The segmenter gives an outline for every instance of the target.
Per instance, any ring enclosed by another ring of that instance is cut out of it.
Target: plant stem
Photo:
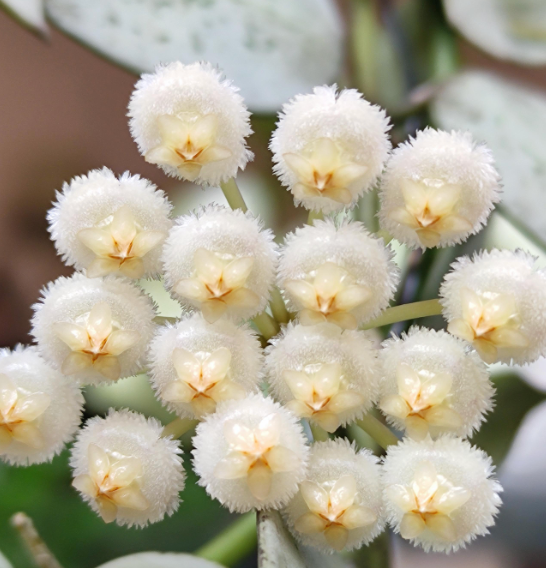
[[[371,414],[367,413],[362,419],[356,421],[357,426],[359,427],[372,437],[382,448],[386,449],[391,445],[397,444],[399,440],[391,430]]]
[[[220,186],[229,205],[233,209],[241,209],[245,214],[248,210],[247,206],[237,184],[234,178],[231,178],[226,182],[221,183]]]
[[[270,308],[274,318],[278,323],[287,324],[290,320],[290,314],[287,309],[282,296],[278,288],[275,287],[271,293]]]
[[[231,568],[253,551],[257,543],[256,516],[256,512],[249,512],[236,520],[222,532],[196,551],[195,555]]]
[[[269,340],[272,336],[273,337],[279,333],[280,329],[279,325],[276,320],[264,311],[253,318],[252,320],[265,340]]]
[[[19,533],[35,563],[40,568],[63,568],[58,561],[41,538],[36,529],[32,521],[25,513],[19,512],[11,517],[11,524]]]
[[[176,418],[164,427],[162,434],[162,437],[166,437],[171,436],[175,439],[179,438],[187,432],[194,428],[198,423],[199,421],[185,418]]]
[[[323,211],[318,211],[310,210],[308,214],[308,218],[307,223],[309,225],[313,225],[314,221],[317,220],[323,220],[325,215],[321,212]]]
[[[404,304],[388,308],[377,318],[366,324],[360,328],[365,330],[393,324],[398,322],[416,319],[436,315],[442,314],[442,307],[438,299],[434,299]]]

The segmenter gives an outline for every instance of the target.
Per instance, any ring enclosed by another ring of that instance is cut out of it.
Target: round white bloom
[[[256,335],[248,326],[238,327],[233,323],[225,319],[219,320],[212,324],[207,323],[199,313],[184,319],[173,326],[162,327],[153,340],[150,347],[151,382],[158,398],[172,411],[182,417],[200,418],[204,415],[215,411],[217,403],[224,400],[239,399],[252,392],[257,392],[262,376],[263,357],[260,343]]]
[[[161,246],[172,224],[169,218],[172,207],[165,194],[149,181],[126,172],[118,179],[110,169],[104,168],[75,178],[68,184],[64,184],[62,193],[57,193],[58,200],[48,214],[49,230],[58,252],[66,264],[86,273],[89,278],[117,272],[132,279],[155,275],[160,272]]]
[[[304,544],[319,548],[322,552],[331,553],[337,550],[351,550],[368,544],[383,531],[384,527],[381,469],[377,458],[368,450],[357,451],[356,447],[344,439],[339,439],[316,443],[312,445],[306,478],[300,485],[299,491],[282,512],[293,535]]]
[[[461,436],[469,436],[480,427],[486,413],[493,409],[492,399],[494,391],[487,368],[475,351],[469,351],[465,342],[443,331],[412,327],[401,339],[395,337],[384,342],[380,351],[380,359],[382,368],[379,406],[391,424],[417,440],[424,439],[429,433],[434,437],[445,432]]]
[[[546,354],[546,327],[543,322],[546,309],[546,272],[535,269],[534,264],[536,259],[523,251],[492,250],[479,252],[471,259],[465,256],[457,259],[451,266],[452,270],[445,277],[440,290],[440,300],[444,309],[444,316],[449,323],[447,331],[472,343],[486,363],[497,362],[523,364],[532,362]]]
[[[253,509],[278,508],[284,505],[296,492],[306,473],[308,450],[302,428],[294,415],[271,399],[255,393],[242,400],[227,401],[218,406],[218,410],[198,425],[193,440],[193,462],[195,471],[200,478],[199,484],[205,487],[208,493],[232,511],[245,512]]]
[[[492,526],[501,502],[499,495],[503,488],[492,477],[494,470],[490,457],[464,440],[443,436],[434,441],[430,438],[419,442],[409,439],[389,448],[383,464],[383,474],[385,506],[390,526],[404,538],[421,547],[426,551],[449,552],[462,548],[478,536],[488,535],[488,527]]]
[[[17,346],[14,351],[0,349],[0,458],[12,464],[27,465],[49,461],[63,450],[65,444],[71,440],[79,427],[84,400],[79,388],[60,373],[46,364],[35,347]]]
[[[201,309],[206,320],[212,323],[225,314],[232,319],[239,320],[251,318],[265,309],[273,283],[277,259],[277,246],[273,241],[272,231],[263,229],[261,221],[250,213],[212,205],[178,219],[166,242],[163,257],[166,284],[176,298],[180,299],[185,307]]]
[[[182,553],[143,552],[117,558],[104,564],[102,564],[97,568],[224,568],[223,566],[192,554]]]
[[[300,322],[307,325],[328,321],[344,328],[354,329],[359,324],[376,317],[387,306],[394,295],[399,279],[399,271],[392,259],[392,250],[385,246],[382,239],[377,239],[369,234],[361,222],[342,221],[338,228],[331,220],[317,221],[313,224],[298,229],[286,237],[279,265],[279,285],[284,292],[291,308],[299,313]]]
[[[254,156],[247,148],[245,138],[252,133],[249,120],[250,115],[238,90],[228,81],[224,79],[222,73],[208,63],[196,63],[185,65],[179,62],[173,62],[167,65],[158,66],[154,74],[144,74],[137,83],[128,107],[131,133],[146,161],[158,165],[169,175],[204,184],[216,185],[236,175],[239,168],[243,169]]]
[[[381,205],[379,215],[381,226],[401,242],[413,248],[442,247],[459,243],[481,230],[495,204],[499,201],[500,180],[491,151],[483,144],[477,144],[468,132],[445,132],[427,128],[394,150],[381,179],[380,192]]]
[[[32,322],[32,334],[36,340],[41,354],[53,367],[74,378],[80,385],[108,383],[137,373],[142,369],[147,348],[156,328],[153,319],[155,315],[154,305],[148,296],[126,280],[114,277],[89,279],[77,273],[69,278],[61,277],[44,288],[40,302],[33,306],[35,312]]]
[[[363,99],[362,94],[352,88],[337,92],[337,85],[316,87],[313,94],[299,95],[284,106],[279,116],[278,126],[271,139],[270,148],[273,153],[274,171],[281,181],[294,195],[296,204],[312,210],[321,210],[326,213],[339,210],[346,206],[354,206],[361,195],[373,186],[381,172],[391,147],[387,132],[391,128],[385,111]]]
[[[159,421],[128,410],[111,411],[106,418],[95,417],[89,420],[80,432],[72,449],[70,462],[74,475],[73,485],[81,494],[83,499],[108,523],[115,521],[120,525],[145,527],[148,523],[160,522],[166,515],[172,515],[179,507],[179,492],[184,489],[185,475],[180,456],[181,452],[178,441],[161,437],[163,428]]]
[[[316,423],[328,432],[333,432],[339,427],[360,418],[376,400],[378,392],[378,373],[376,351],[365,331],[342,330],[337,326],[327,322],[313,326],[306,326],[289,324],[267,349],[266,366],[268,377],[274,396],[297,415]]]

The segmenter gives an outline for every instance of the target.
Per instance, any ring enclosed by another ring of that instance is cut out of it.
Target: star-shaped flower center
[[[179,380],[169,383],[163,393],[163,397],[166,401],[190,404],[195,414],[199,417],[215,411],[217,403],[224,400],[244,398],[245,392],[243,388],[228,378],[230,368],[231,356],[229,349],[222,347],[210,353],[199,353],[195,355],[184,348],[176,348],[173,353],[173,363]]]
[[[400,184],[406,207],[394,209],[390,214],[391,219],[408,227],[414,229],[423,247],[432,247],[437,246],[442,236],[452,234],[468,232],[473,228],[470,222],[465,218],[457,214],[458,205],[461,192],[461,187],[436,179],[425,179],[417,181],[409,179],[403,179]]]
[[[177,168],[180,176],[190,181],[197,179],[203,167],[207,164],[224,160],[232,156],[232,152],[227,148],[216,143],[218,127],[217,119],[214,115],[196,116],[186,116],[182,117],[171,115],[161,115],[156,120],[161,141],[159,145],[149,150],[145,156],[146,161],[161,166],[171,166]]]
[[[91,367],[108,379],[116,380],[120,377],[121,371],[118,357],[138,341],[140,334],[136,331],[119,329],[113,321],[110,306],[104,302],[100,302],[93,307],[82,325],[65,322],[60,322],[53,324],[53,330],[56,334],[72,351],[65,359],[61,370],[66,375],[72,375]]]
[[[149,503],[141,491],[140,480],[142,473],[141,461],[137,458],[113,453],[109,454],[101,448],[95,444],[90,444],[88,450],[88,474],[81,474],[74,478],[72,485],[80,492],[96,501],[101,516],[106,523],[111,523],[116,519],[119,508],[143,511],[149,508]]]
[[[281,472],[290,472],[299,467],[299,461],[295,453],[279,443],[281,426],[279,415],[271,414],[262,419],[256,428],[252,429],[236,420],[227,421],[224,426],[224,436],[229,448],[228,456],[219,462],[215,470],[216,477],[220,479],[232,479],[245,478],[250,491],[257,500],[262,501],[266,499],[270,493],[274,474]]]
[[[124,204],[101,228],[92,228],[81,230],[77,235],[79,240],[97,256],[87,268],[87,276],[91,278],[103,276],[110,273],[118,271],[130,278],[141,278],[144,273],[144,265],[141,258],[165,239],[167,233],[159,231],[145,231],[140,228],[128,206]]]
[[[363,176],[369,168],[359,165],[348,160],[338,145],[329,138],[320,138],[311,145],[307,147],[300,153],[286,153],[282,155],[288,166],[298,178],[298,182],[294,187],[294,193],[296,197],[302,199],[308,197],[323,196],[346,205],[352,202],[353,197],[348,187]]]
[[[181,296],[197,302],[206,320],[211,324],[221,317],[230,307],[239,308],[255,308],[259,303],[259,297],[245,285],[254,265],[254,259],[250,257],[236,258],[231,257],[226,258],[202,248],[196,251],[194,259],[195,275],[191,278],[179,280],[173,289]]]
[[[520,330],[521,324],[516,304],[514,298],[511,294],[500,294],[487,292],[480,295],[468,288],[463,288],[461,292],[462,308],[462,318],[452,320],[447,327],[449,332],[472,343],[484,361],[490,364],[497,361],[499,348],[519,349],[527,347],[529,343],[527,336]]]
[[[421,440],[425,438],[429,431],[430,426],[454,430],[460,427],[462,423],[462,417],[449,405],[449,398],[452,385],[452,376],[444,373],[435,373],[428,370],[421,370],[417,372],[408,365],[403,363],[397,367],[397,378],[398,394],[385,396],[380,402],[380,407],[386,414],[391,415],[404,421],[407,434],[414,439]]]
[[[29,392],[23,389],[18,389],[5,374],[0,374],[0,454],[5,453],[14,440],[35,449],[40,449],[44,442],[38,426],[37,421],[50,405],[50,396],[41,392]]]
[[[304,325],[312,325],[326,321],[333,323],[345,329],[356,329],[357,321],[354,315],[349,312],[366,302],[371,296],[371,290],[367,286],[354,284],[350,275],[346,270],[331,262],[326,262],[317,269],[312,282],[304,279],[286,281],[285,286],[286,290],[299,302],[303,309],[299,313],[300,322]]]
[[[295,529],[299,532],[306,534],[322,533],[330,546],[339,551],[345,547],[350,531],[359,528],[373,524],[377,519],[375,512],[369,508],[358,504],[358,491],[354,477],[350,474],[342,476],[334,482],[316,483],[309,481],[304,481],[300,486],[301,495],[310,511],[299,517],[295,523]]]
[[[328,432],[334,432],[340,425],[339,414],[353,409],[363,404],[365,399],[362,395],[352,390],[347,390],[343,383],[343,371],[338,362],[331,364],[321,364],[311,372],[301,371],[284,371],[283,377],[294,396],[294,400],[289,401],[286,406],[301,418],[309,418],[317,423]]]
[[[402,519],[399,532],[404,539],[415,539],[427,529],[439,537],[449,542],[453,542],[457,537],[457,531],[452,519],[452,514],[465,504],[470,498],[470,491],[462,487],[456,487],[441,475],[438,475],[434,466],[430,461],[424,461],[416,470],[413,482],[408,486],[397,484],[387,487],[386,491],[388,499],[405,513]]]

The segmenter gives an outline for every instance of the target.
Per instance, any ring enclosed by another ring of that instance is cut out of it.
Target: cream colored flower
[[[304,534],[323,533],[327,543],[336,550],[340,551],[344,549],[348,541],[349,531],[374,524],[377,520],[377,516],[373,510],[367,507],[356,504],[355,501],[358,495],[358,491],[355,479],[351,474],[342,476],[333,483],[317,483],[310,481],[304,481],[300,486],[300,491],[309,511],[295,520],[295,530]]]
[[[229,372],[231,360],[231,353],[228,348],[222,347],[203,357],[199,358],[188,350],[181,348],[176,348],[173,353],[173,361],[179,380],[169,383],[162,393],[162,398],[169,402],[190,403],[196,416],[200,417],[208,413],[214,412],[219,401],[231,399],[242,398],[245,394],[244,388],[227,378]]]
[[[142,474],[142,465],[139,459],[135,457],[109,454],[95,444],[90,444],[88,448],[88,474],[81,474],[74,478],[72,485],[79,491],[95,501],[102,518],[107,524],[116,520],[119,508],[145,511],[150,507],[140,488],[139,478]]]
[[[396,484],[386,487],[385,492],[387,498],[404,512],[400,525],[400,535],[406,539],[414,539],[418,537],[427,529],[445,541],[454,542],[457,537],[457,530],[450,516],[465,504],[471,498],[471,492],[463,487],[456,486],[443,476],[438,474],[433,464],[429,461],[423,461],[415,471],[413,482],[409,485]]]
[[[402,363],[397,367],[397,376],[398,394],[388,395],[382,398],[379,405],[383,412],[404,421],[406,432],[410,437],[419,440],[425,438],[429,432],[429,425],[456,430],[462,426],[463,422],[461,417],[451,406],[449,401],[453,382],[452,376],[447,373],[437,373],[427,370],[416,371],[406,364]]]
[[[257,294],[245,286],[254,264],[254,259],[250,257],[236,258],[224,258],[201,247],[196,252],[194,257],[195,277],[179,280],[174,287],[174,291],[181,296],[198,303],[205,319],[211,323],[217,320],[227,311],[230,306],[241,309],[255,309],[260,303],[260,299]]]
[[[145,272],[142,257],[162,242],[167,236],[167,232],[157,231],[145,231],[140,228],[129,206],[124,205],[114,213],[109,224],[104,227],[84,229],[77,233],[78,240],[95,254],[95,259],[87,266],[86,275],[91,278],[102,276],[118,271],[130,278],[141,278]]]
[[[53,332],[73,351],[63,361],[61,371],[66,375],[71,375],[91,367],[106,378],[114,381],[120,378],[121,368],[117,357],[130,348],[138,341],[140,336],[138,331],[119,329],[113,320],[111,310],[108,304],[104,302],[98,302],[87,315],[82,325],[66,322],[57,322],[52,325]]]
[[[299,313],[300,322],[304,325],[312,325],[326,321],[337,324],[344,329],[357,329],[357,319],[350,311],[363,305],[372,295],[371,289],[363,284],[356,284],[346,270],[332,262],[327,262],[319,266],[311,282],[303,279],[293,280],[287,280],[284,285],[285,289],[299,304],[302,309]]]
[[[462,318],[457,318],[450,321],[447,328],[450,333],[471,342],[486,363],[493,363],[498,361],[498,348],[523,349],[529,346],[529,339],[521,330],[521,321],[514,297],[510,294],[487,293],[480,295],[468,288],[461,288]]]
[[[340,414],[353,411],[362,406],[366,401],[364,396],[355,391],[344,388],[342,366],[338,363],[315,366],[314,372],[298,371],[285,371],[282,376],[295,398],[287,403],[286,407],[302,418],[310,418],[328,432],[334,432],[341,425]]]
[[[44,441],[38,424],[39,420],[51,403],[50,396],[42,392],[29,392],[15,386],[6,374],[0,374],[0,455],[6,453],[13,440],[35,449],[43,449]]]

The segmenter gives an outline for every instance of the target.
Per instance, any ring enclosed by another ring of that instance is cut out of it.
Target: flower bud
[[[443,331],[412,327],[401,339],[395,337],[384,342],[380,354],[382,373],[379,406],[391,424],[416,440],[424,439],[429,433],[433,438],[443,433],[450,433],[460,436],[469,436],[480,427],[486,413],[493,409],[492,397],[494,392],[487,369],[477,353],[468,351],[465,342]]]
[[[463,547],[477,537],[488,534],[488,528],[492,526],[501,502],[499,495],[503,488],[492,477],[494,470],[490,459],[483,451],[471,446],[468,442],[460,439],[443,436],[434,441],[429,438],[419,442],[409,439],[389,448],[383,464],[383,473],[385,506],[389,522],[394,531],[416,546],[421,546],[425,551],[444,552],[448,553]]]
[[[126,410],[116,412],[111,410],[106,418],[97,417],[90,419],[79,434],[73,447],[70,462],[74,475],[73,485],[93,510],[99,514],[106,523],[116,521],[118,525],[138,526],[142,527],[162,520],[165,515],[172,515],[179,507],[179,492],[184,489],[185,477],[178,441],[161,437],[163,427],[157,420]]]
[[[124,279],[110,277],[106,279],[89,279],[78,273],[69,278],[61,277],[43,289],[41,301],[33,306],[35,312],[32,322],[32,334],[36,340],[41,354],[54,368],[60,370],[63,374],[72,376],[79,385],[108,383],[133,375],[142,369],[147,348],[156,327],[153,321],[155,310],[151,300],[140,290]]]
[[[172,224],[169,217],[172,207],[165,195],[150,182],[136,175],[132,177],[127,171],[118,180],[110,169],[104,168],[75,178],[70,183],[64,185],[62,193],[57,193],[57,201],[48,213],[49,229],[57,250],[66,264],[86,273],[91,278],[113,273],[132,278],[157,275],[160,271],[161,246]]]
[[[181,300],[185,307],[200,309],[207,321],[212,323],[224,315],[235,320],[244,320],[252,317],[265,309],[273,283],[277,259],[276,247],[271,231],[263,229],[261,221],[250,214],[217,206],[209,206],[193,214],[180,217],[171,232],[165,245],[163,258],[166,284],[176,298]]]
[[[302,428],[293,414],[269,398],[254,394],[244,399],[224,402],[198,426],[194,439],[193,462],[195,471],[200,478],[199,484],[205,487],[210,496],[218,500],[232,511],[245,512],[254,508],[260,510],[266,508],[279,509],[297,492],[299,482],[305,477],[308,450]]]
[[[186,66],[179,61],[157,67],[154,74],[144,74],[137,83],[128,107],[131,133],[146,161],[160,167],[168,175],[202,184],[216,185],[236,175],[239,168],[244,169],[247,163],[254,156],[246,147],[246,137],[252,133],[249,120],[250,115],[238,90],[228,81],[224,79],[222,73],[208,63],[194,63]]]
[[[367,102],[357,90],[347,89],[337,93],[337,86],[316,87],[312,94],[298,95],[283,107],[276,130],[272,136],[270,147],[273,153],[274,171],[282,183],[293,193],[296,204],[311,210],[321,210],[326,213],[354,206],[363,193],[371,188],[380,174],[391,147],[387,132],[390,128],[389,121],[382,109]]]
[[[252,330],[247,326],[239,327],[227,320],[219,320],[212,324],[207,323],[199,313],[179,321],[176,326],[162,327],[150,345],[151,375],[152,385],[160,401],[181,417],[198,418],[215,411],[218,403],[225,400],[240,399],[253,392],[258,392],[258,386],[262,376],[262,362],[261,344]]]
[[[312,444],[306,478],[300,485],[299,491],[282,512],[294,537],[306,545],[314,546],[326,553],[343,550],[351,550],[367,544],[382,532],[384,527],[381,473],[377,458],[368,450],[357,451],[346,439],[338,439]]]
[[[79,426],[84,401],[81,392],[74,383],[46,364],[35,347],[17,346],[14,351],[0,349],[0,458],[9,463],[17,465],[27,465],[49,461],[63,450],[66,443],[71,440]]]
[[[347,330],[343,331],[337,326],[326,322],[314,326],[288,325],[267,350],[266,365],[270,385],[275,398],[300,417],[308,419],[329,432],[334,432],[337,428],[357,419],[375,402],[378,390],[378,374],[376,354],[373,344],[365,332]]]
[[[469,132],[445,132],[427,128],[394,150],[381,180],[380,193],[381,206],[379,214],[381,227],[401,242],[413,248],[441,247],[454,245],[467,239],[469,235],[477,233],[485,225],[490,212],[499,200],[500,180],[491,152],[484,144],[476,144]]]
[[[342,221],[338,228],[330,219],[300,228],[287,236],[279,264],[279,286],[283,289],[291,308],[299,313],[299,321],[306,326],[327,321],[346,329],[355,329],[359,324],[374,318],[388,305],[393,296],[399,280],[399,271],[392,259],[391,249],[384,245],[383,240],[371,236],[360,222]]]
[[[458,259],[451,266],[452,270],[445,277],[440,290],[440,297],[449,332],[471,343],[486,363],[497,362],[523,364],[532,362],[546,354],[546,331],[543,314],[546,309],[546,273],[534,267],[535,258],[522,251],[493,250],[479,252],[471,259],[465,256]]]

